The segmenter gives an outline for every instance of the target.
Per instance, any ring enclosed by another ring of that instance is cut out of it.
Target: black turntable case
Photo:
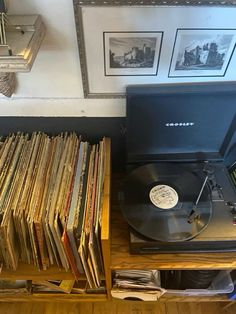
[[[216,178],[220,172],[220,181],[219,185],[223,196],[221,200],[213,198],[213,213],[211,221],[205,230],[189,241],[178,241],[174,242],[156,241],[146,237],[137,230],[131,229],[130,238],[130,245],[131,253],[140,253],[196,251],[226,251],[236,250],[236,240],[235,211],[236,195],[235,190],[229,178],[224,162],[228,150],[235,139],[236,119],[236,83],[232,82],[218,83],[180,84],[133,86],[127,87],[127,166],[128,172],[141,166],[155,163],[165,165],[171,164],[180,165],[192,164],[200,167],[207,162],[214,166],[216,170]],[[124,205],[122,209],[124,215],[126,210]]]
[[[236,83],[221,83],[183,84],[179,84],[135,86],[131,86],[127,87],[127,164],[132,163],[152,161],[180,161],[224,160],[226,152],[228,148],[236,127]]]

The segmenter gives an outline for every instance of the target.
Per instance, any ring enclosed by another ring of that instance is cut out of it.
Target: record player
[[[121,206],[122,212],[130,227],[130,252],[140,254],[172,252],[205,252],[236,251],[236,190],[229,176],[225,163],[225,158],[229,148],[235,140],[236,118],[236,83],[219,83],[187,84],[176,84],[144,86],[127,86],[127,166],[128,172],[121,195]]]

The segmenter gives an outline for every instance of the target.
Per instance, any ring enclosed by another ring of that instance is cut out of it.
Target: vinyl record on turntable
[[[212,208],[208,189],[207,185],[203,185],[204,179],[193,172],[189,171],[187,166],[181,166],[177,164],[164,163],[160,164],[148,164],[140,167],[132,171],[127,177],[124,187],[124,199],[121,207],[124,217],[132,228],[142,235],[154,240],[168,242],[173,242],[189,240],[196,236],[206,228],[211,218]],[[203,186],[204,187],[196,207],[198,214],[190,223],[189,218],[193,212],[196,201]]]

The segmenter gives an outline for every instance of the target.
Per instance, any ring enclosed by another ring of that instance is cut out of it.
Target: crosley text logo
[[[187,127],[194,126],[194,122],[178,122],[180,123],[174,122],[170,122],[172,123],[166,123],[165,126],[168,127]]]

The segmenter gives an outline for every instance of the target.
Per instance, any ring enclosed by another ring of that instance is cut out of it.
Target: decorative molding
[[[121,0],[118,1],[114,0],[105,0],[107,1],[99,0],[74,0],[74,5],[79,6],[127,6],[144,5],[151,6],[155,5],[168,6],[219,6],[236,6],[236,0],[181,0],[127,0],[129,1]]]

